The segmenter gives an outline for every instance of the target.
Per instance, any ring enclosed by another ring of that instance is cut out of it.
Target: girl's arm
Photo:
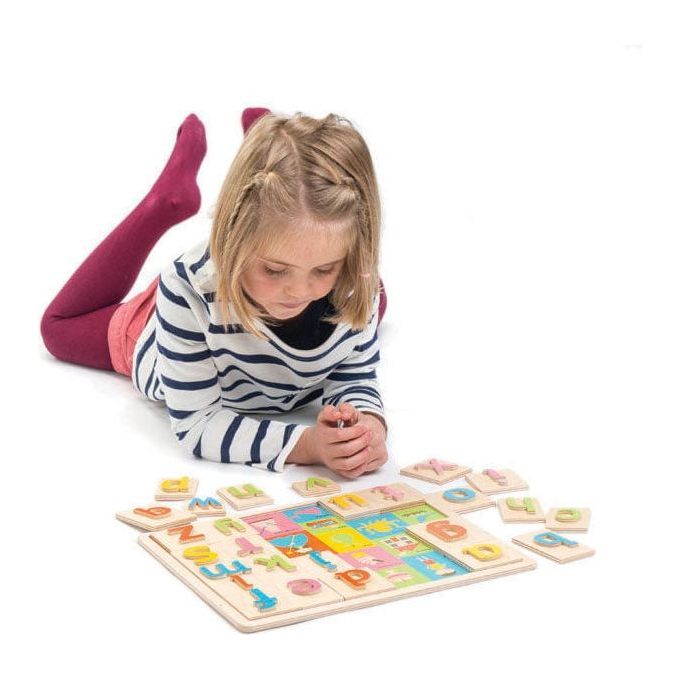
[[[183,449],[198,457],[220,462],[238,462],[281,472],[286,459],[308,425],[289,424],[267,419],[259,420],[235,413],[222,405],[222,391],[215,362],[206,341],[205,334],[209,321],[203,298],[180,276],[174,264],[161,273],[156,301],[156,338],[158,353],[156,370],[160,377],[172,429]]]
[[[380,393],[376,370],[380,357],[378,330],[379,295],[375,296],[372,317],[363,333],[357,335],[357,344],[350,355],[328,375],[323,384],[322,404],[336,406],[344,402],[350,403],[359,411],[373,415],[382,422],[387,431],[383,404]]]

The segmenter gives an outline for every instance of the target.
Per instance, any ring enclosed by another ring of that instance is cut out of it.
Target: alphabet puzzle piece
[[[155,499],[160,501],[183,500],[188,500],[194,497],[198,484],[198,480],[187,476],[172,478],[166,478],[160,481],[155,493]]]
[[[225,517],[211,520],[200,520],[192,524],[184,524],[150,534],[152,538],[170,552],[181,550],[190,545],[198,543],[211,545],[223,542],[227,537],[248,537],[257,536],[256,532],[242,520]]]
[[[199,497],[195,497],[190,500],[187,505],[187,510],[193,513],[198,517],[211,516],[224,516],[226,513],[223,503],[213,497],[208,496],[203,498]]]
[[[560,532],[586,532],[589,527],[591,516],[591,511],[589,508],[579,507],[562,506],[550,509],[546,517],[546,528]]]
[[[401,474],[437,484],[444,484],[463,476],[467,473],[471,472],[472,468],[451,462],[432,458],[405,467],[400,470]]]
[[[490,498],[480,491],[464,486],[454,486],[443,491],[439,491],[425,495],[425,501],[429,504],[445,514],[449,514],[452,512],[459,514],[494,506],[497,502]]]
[[[566,537],[551,531],[540,530],[518,536],[512,539],[514,543],[559,563],[563,563],[595,555],[595,550]]]
[[[258,487],[250,483],[239,486],[235,486],[223,487],[217,490],[217,494],[224,500],[237,510],[242,510],[264,505],[272,504],[273,500]]]
[[[410,486],[402,483],[395,483],[388,485],[378,486],[351,492],[344,493],[323,499],[319,501],[322,506],[344,519],[348,519],[382,511],[386,511],[418,504],[423,501],[422,493]]]
[[[194,514],[190,512],[164,506],[157,506],[151,506],[137,507],[130,510],[123,511],[116,513],[116,518],[132,526],[149,531],[154,531],[165,528],[193,522],[196,518]]]
[[[341,492],[341,486],[333,481],[327,478],[311,476],[301,481],[294,482],[291,487],[299,494],[304,497],[316,497],[333,494],[337,494]]]
[[[507,469],[497,470],[492,468],[488,468],[479,473],[466,474],[466,480],[476,489],[486,494],[503,493],[518,490],[528,489],[527,483],[511,470]]]
[[[414,525],[408,528],[408,532],[434,547],[470,569],[476,571],[492,568],[521,561],[523,557],[518,551],[467,521],[461,517],[451,516],[444,520],[438,520],[421,525]]]
[[[395,589],[395,587],[391,582],[369,568],[363,566],[359,568],[347,561],[342,556],[330,551],[322,551],[313,553],[304,557],[303,568],[328,585],[346,600]]]
[[[536,523],[545,521],[545,516],[542,510],[538,499],[531,497],[506,497],[498,500],[497,505],[501,517],[504,522],[513,523]]]
[[[241,519],[250,526],[258,535],[267,540],[271,539],[275,537],[295,532],[300,530],[300,526],[280,511],[276,510],[272,510],[267,512],[246,516]]]

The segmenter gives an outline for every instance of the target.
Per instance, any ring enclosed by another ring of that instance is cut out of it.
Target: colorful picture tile
[[[428,582],[429,580],[424,574],[403,562],[395,566],[379,570],[378,573],[397,588],[402,588],[414,585]]]
[[[343,559],[358,568],[369,569],[378,572],[383,569],[402,564],[402,561],[382,548],[377,546],[373,546],[354,551],[343,553]]]
[[[397,533],[402,532],[406,525],[405,521],[393,513],[381,513],[374,515],[348,520],[346,520],[347,525],[353,527],[363,535],[370,539],[377,539]]]
[[[374,545],[373,541],[367,538],[351,527],[347,527],[316,533],[316,537],[329,547],[333,552],[342,553]]]
[[[453,561],[443,554],[435,550],[431,550],[411,556],[404,557],[404,562],[424,575],[430,580],[434,580],[450,576],[467,573],[471,570]]]
[[[315,503],[304,506],[282,511],[284,515],[290,519],[293,522],[300,525],[304,523],[309,522],[323,518],[332,516],[329,511]]]
[[[442,518],[447,515],[434,508],[426,503],[422,503],[411,507],[395,510],[394,514],[401,518],[407,525],[419,524]]]
[[[277,548],[287,557],[299,557],[313,551],[319,551],[326,550],[327,546],[310,533],[304,531],[268,539],[269,542]]]
[[[419,541],[409,534],[403,532],[397,534],[376,540],[376,544],[402,559],[407,556],[431,550],[429,546]]]
[[[266,513],[262,513],[242,518],[242,520],[251,526],[257,531],[259,535],[268,540],[277,536],[298,531],[300,527],[279,511],[271,511]]]
[[[328,531],[332,529],[338,529],[347,527],[346,521],[334,515],[329,516],[303,523],[300,526],[305,530],[315,535],[321,532]]]

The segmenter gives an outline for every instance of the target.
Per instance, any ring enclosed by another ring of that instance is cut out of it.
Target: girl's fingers
[[[343,403],[339,405],[339,410],[342,414],[343,421],[345,422],[345,427],[349,426],[356,424],[358,417],[358,412],[354,406],[348,403]]]
[[[385,461],[379,456],[368,462],[366,466],[366,472],[375,470],[381,467]]]
[[[337,425],[337,420],[341,419],[341,412],[337,409],[329,404],[327,404],[321,411],[317,419],[318,422],[335,426]]]
[[[340,472],[345,472],[350,471],[368,462],[371,456],[371,449],[367,446],[363,446],[358,452],[346,457],[338,458],[333,461],[333,468]]]
[[[343,443],[358,439],[360,437],[367,434],[373,434],[370,429],[363,425],[355,425],[353,426],[346,426],[342,428],[337,428],[337,431],[333,433],[333,437],[336,443]]]
[[[360,452],[371,443],[373,436],[373,432],[369,431],[350,441],[336,444],[333,451],[337,458],[347,458]]]
[[[352,470],[346,471],[338,471],[338,473],[347,478],[353,479],[358,477],[366,471],[366,463],[363,463]]]

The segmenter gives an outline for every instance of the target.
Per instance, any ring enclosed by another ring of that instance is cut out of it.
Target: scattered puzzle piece
[[[193,497],[187,505],[187,510],[193,513],[198,517],[209,516],[222,516],[226,514],[223,504],[218,500],[212,497],[207,497],[205,498]]]
[[[166,478],[160,481],[155,493],[155,499],[161,501],[184,500],[188,500],[194,497],[198,484],[198,480],[184,476],[177,478]]]
[[[564,532],[586,532],[589,527],[591,516],[591,509],[582,507],[574,507],[560,506],[562,507],[550,509],[546,517],[546,528],[552,530]]]
[[[490,498],[480,491],[464,486],[456,486],[442,491],[438,491],[424,496],[425,501],[433,507],[445,514],[449,514],[452,512],[459,514],[494,506],[497,502]]]
[[[260,489],[253,484],[248,483],[241,486],[235,486],[223,487],[217,490],[217,494],[237,510],[242,510],[273,503],[273,500]]]
[[[401,474],[437,484],[443,484],[465,475],[466,473],[471,472],[472,468],[454,463],[433,458],[400,469]]]
[[[508,469],[499,470],[488,468],[479,473],[466,474],[466,480],[476,489],[486,494],[501,493],[526,489],[529,485],[514,472]]]
[[[542,510],[538,499],[531,497],[508,497],[499,499],[497,504],[501,518],[506,522],[525,523],[530,523],[545,522],[545,516]]]
[[[551,531],[539,531],[521,535],[512,539],[513,542],[527,549],[560,563],[572,561],[594,555],[595,550],[566,537]]]
[[[155,531],[166,528],[188,523],[193,521],[197,518],[193,513],[164,506],[148,506],[146,507],[137,507],[131,510],[123,511],[116,513],[116,518],[132,526],[149,531]]]
[[[306,480],[294,482],[291,487],[299,494],[304,497],[315,497],[332,494],[338,494],[341,490],[341,486],[330,479],[320,477],[310,476]]]

